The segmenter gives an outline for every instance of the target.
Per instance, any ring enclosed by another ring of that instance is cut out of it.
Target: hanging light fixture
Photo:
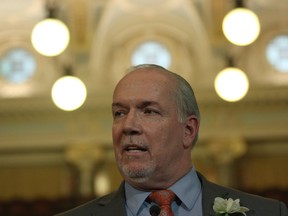
[[[72,67],[67,67],[65,72],[65,76],[62,77],[57,80],[54,84],[52,88],[51,93],[52,99],[55,105],[59,108],[66,111],[72,111],[77,109],[82,106],[86,99],[87,93],[87,91],[84,83],[78,78],[72,75],[71,68]]]
[[[56,56],[63,52],[67,47],[69,43],[70,39],[70,34],[68,29],[66,25],[61,21],[55,17],[56,6],[51,3],[47,3],[46,9],[47,7],[48,14],[47,18],[43,20],[36,24],[32,31],[31,37],[31,41],[34,48],[41,54],[47,56]]]
[[[214,84],[215,90],[219,97],[226,101],[231,102],[235,102],[240,100],[247,94],[249,87],[249,81],[245,73],[240,69],[233,66],[232,61],[233,60],[229,60],[229,66],[219,72],[215,79]]]
[[[235,0],[236,4],[236,8],[227,13],[223,20],[222,26],[223,32],[226,38],[232,43],[239,46],[244,46],[248,45],[252,43],[256,40],[260,33],[260,23],[258,18],[256,14],[252,11],[244,7],[244,5],[243,0]]]

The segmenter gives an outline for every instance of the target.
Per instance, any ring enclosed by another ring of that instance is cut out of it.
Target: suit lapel
[[[215,197],[219,196],[217,192],[215,192],[212,184],[206,180],[204,176],[197,172],[197,173],[202,185],[202,204],[203,216],[214,216],[215,214],[214,210],[213,209],[213,205]]]
[[[113,195],[103,199],[100,202],[99,200],[99,205],[104,207],[104,208],[101,213],[101,216],[103,213],[103,216],[105,215],[109,216],[113,215],[122,216],[126,216],[125,199],[124,183],[123,181],[119,188]]]
[[[229,198],[230,197],[233,199],[239,198],[238,194],[236,194],[234,190],[220,186],[208,181],[204,176],[197,172],[197,173],[202,185],[202,204],[203,216],[215,216],[215,213],[213,209],[214,199],[217,197],[225,197]],[[256,215],[252,208],[245,214],[248,216]],[[243,204],[239,203],[242,205],[246,206],[243,202]],[[248,204],[247,207],[249,207]]]

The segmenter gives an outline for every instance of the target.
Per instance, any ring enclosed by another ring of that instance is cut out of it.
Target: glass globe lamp
[[[222,27],[223,32],[228,41],[236,45],[241,46],[245,46],[250,44],[254,42],[258,37],[260,33],[260,25],[259,20],[256,14],[252,11],[246,8],[245,8],[239,7],[241,8],[236,8],[231,11],[227,14],[226,15],[223,20]]]
[[[82,106],[82,105],[85,101],[87,94],[86,88],[83,82],[78,78],[74,76],[66,76],[62,77],[55,82],[52,88],[51,94],[54,104],[59,108],[65,111],[72,111],[77,109]]]
[[[61,21],[57,19],[52,18],[48,18],[36,24],[32,31],[31,37],[31,41],[34,48],[41,54],[47,56],[56,56],[60,54],[65,50],[69,43],[70,39],[70,34],[68,29],[66,25]]]
[[[247,93],[249,88],[249,82],[247,77],[243,71],[237,68],[233,67],[228,67],[223,70],[219,72],[219,73],[216,77],[214,84],[215,89],[218,96],[224,100],[229,102],[233,102],[241,100]]]

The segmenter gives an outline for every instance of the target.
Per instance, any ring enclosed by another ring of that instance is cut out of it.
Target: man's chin
[[[134,166],[128,165],[124,165],[121,170],[124,177],[131,179],[132,181],[139,182],[139,183],[147,181],[152,174],[153,174],[155,169],[154,168],[153,166],[145,167],[141,166],[137,166],[133,165]]]

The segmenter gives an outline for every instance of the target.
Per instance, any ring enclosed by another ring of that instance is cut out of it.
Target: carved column
[[[66,159],[77,167],[79,171],[79,189],[80,195],[85,197],[90,196],[94,194],[93,181],[93,173],[94,169],[97,164],[98,163],[102,161],[103,157],[103,153],[102,149],[94,145],[80,144],[79,145],[75,145],[71,146],[66,150],[65,155]]]

